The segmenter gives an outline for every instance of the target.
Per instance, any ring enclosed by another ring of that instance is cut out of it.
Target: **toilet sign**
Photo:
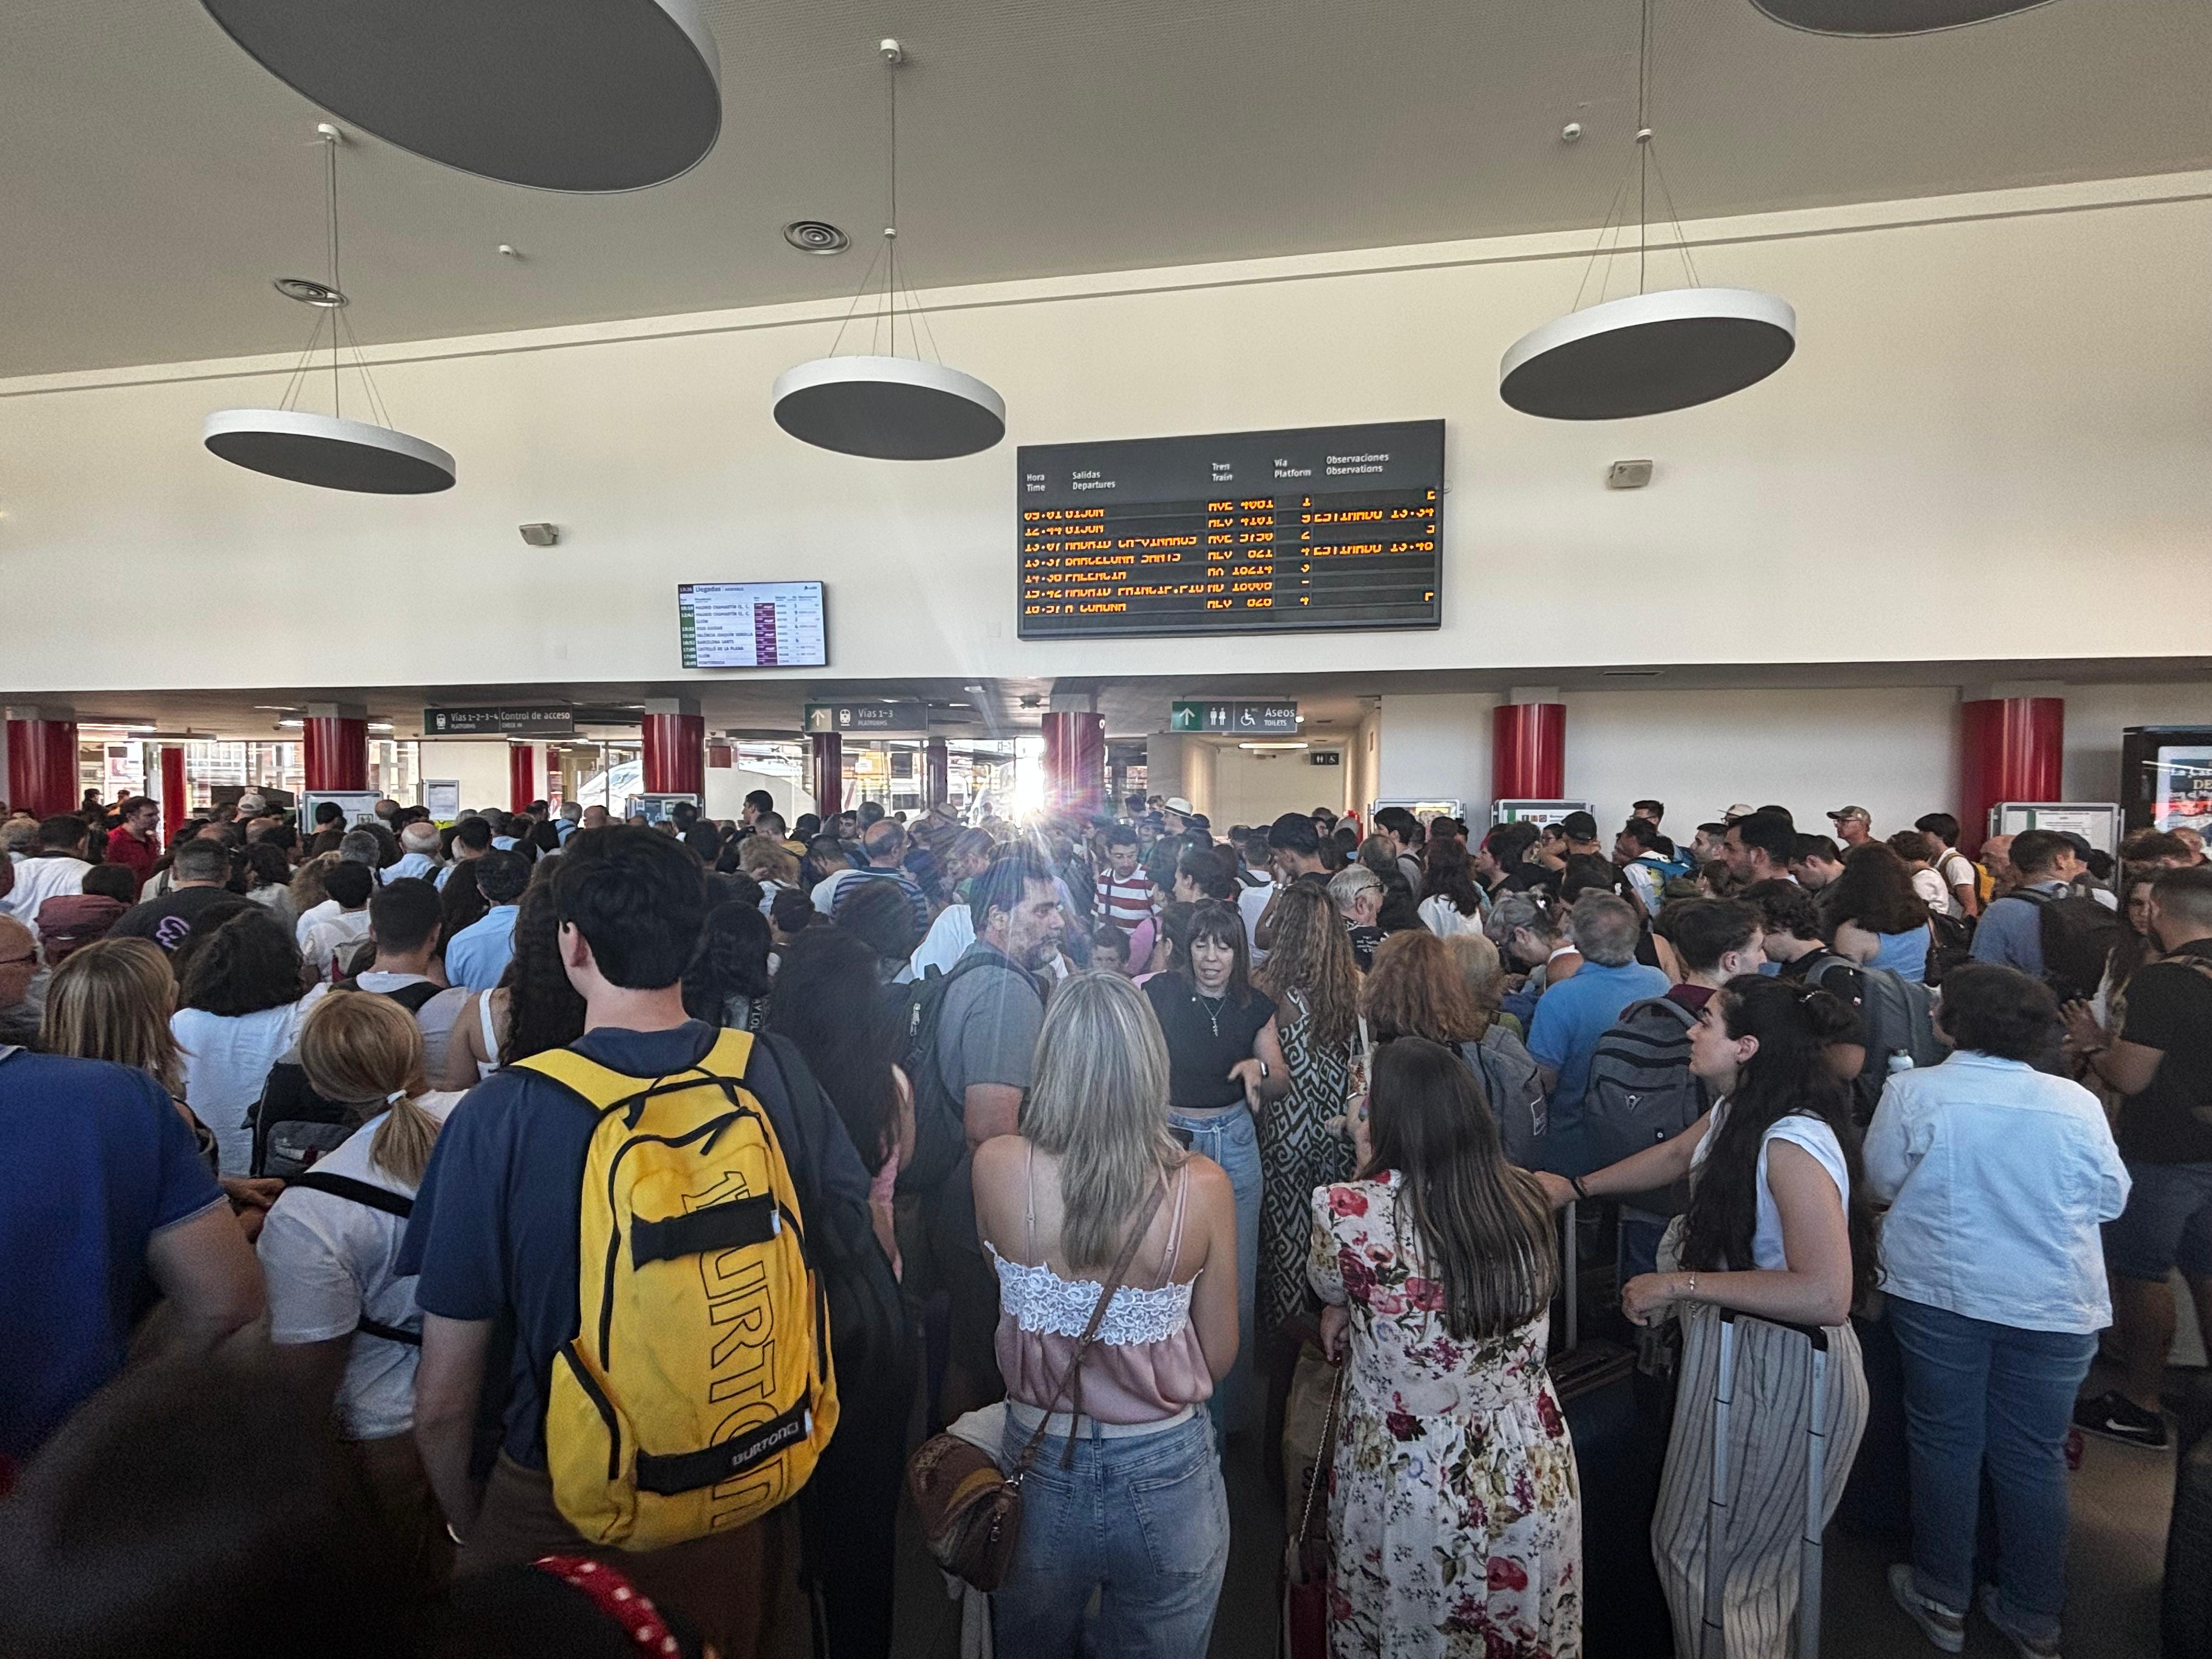
[[[1171,703],[1170,732],[1245,737],[1295,736],[1298,729],[1297,705],[1295,700],[1212,701],[1177,701]]]

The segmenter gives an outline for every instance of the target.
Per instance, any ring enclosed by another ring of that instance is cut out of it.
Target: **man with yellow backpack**
[[[799,1528],[792,1505],[835,1432],[840,1407],[831,1340],[832,1279],[851,1304],[850,1217],[867,1240],[865,1171],[843,1133],[794,1119],[787,1073],[796,1053],[687,1018],[679,982],[702,933],[708,903],[703,866],[680,842],[627,826],[575,833],[552,873],[564,969],[586,1003],[585,1032],[574,1044],[512,1061],[474,1089],[451,1116],[422,1182],[400,1260],[424,1312],[415,1432],[428,1476],[457,1544],[458,1576],[556,1553],[615,1558],[642,1591],[685,1620],[726,1659],[803,1647],[809,1613],[797,1593]],[[476,1443],[480,1402],[500,1405],[497,1449],[486,1478]],[[880,1277],[895,1321],[896,1287]]]

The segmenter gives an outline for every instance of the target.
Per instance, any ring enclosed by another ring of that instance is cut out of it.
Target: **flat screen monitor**
[[[828,665],[823,583],[817,581],[681,584],[678,591],[683,667],[689,669],[734,669],[779,667],[821,667]]]

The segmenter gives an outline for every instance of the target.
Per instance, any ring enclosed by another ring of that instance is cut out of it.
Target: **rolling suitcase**
[[[1823,1504],[1826,1445],[1825,1419],[1828,1345],[1826,1333],[1820,1328],[1760,1320],[1723,1308],[1712,1422],[1714,1445],[1707,1523],[1705,1586],[1698,1659],[1727,1659],[1723,1621],[1726,1566],[1723,1547],[1730,1500],[1729,1487],[1729,1421],[1733,1393],[1739,1323],[1766,1323],[1804,1336],[1811,1346],[1810,1405],[1807,1444],[1808,1477],[1806,1512],[1802,1521],[1799,1598],[1796,1612],[1796,1659],[1818,1659],[1821,1623]]]

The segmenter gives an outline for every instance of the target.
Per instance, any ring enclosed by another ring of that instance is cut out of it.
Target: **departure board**
[[[1020,638],[1036,639],[1439,627],[1443,423],[1438,420],[1230,434],[1024,447],[1019,449]]]

